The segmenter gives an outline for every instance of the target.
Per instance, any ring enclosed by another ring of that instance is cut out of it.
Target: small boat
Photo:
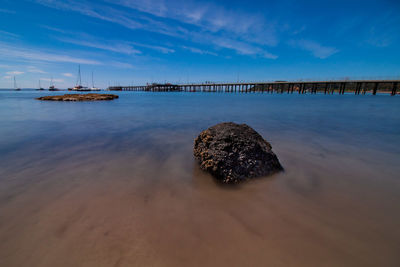
[[[80,64],[78,67],[78,75],[77,82],[75,86],[76,87],[70,88],[67,89],[70,91],[89,91],[91,90],[87,87],[82,86],[81,77]]]
[[[17,85],[16,81],[16,77],[14,75],[14,90],[19,91],[22,89],[20,88],[18,88]]]
[[[100,91],[101,89],[94,86],[93,71],[92,73],[92,88],[91,86],[90,91]]]
[[[89,91],[91,90],[87,87],[85,87],[81,85],[76,85],[76,86],[72,88],[68,88],[69,91]]]
[[[41,84],[39,79],[39,85],[38,89],[35,90],[43,90],[45,89],[41,87]]]
[[[51,76],[51,80],[50,85],[48,90],[51,91],[61,91],[55,87],[53,82],[53,78]]]

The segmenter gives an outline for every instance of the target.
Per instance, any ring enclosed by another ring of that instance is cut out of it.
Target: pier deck
[[[370,93],[374,95],[378,93],[388,93],[395,96],[398,92],[400,80],[343,80],[341,81],[287,81],[265,82],[237,83],[204,83],[182,84],[151,84],[139,86],[112,86],[107,89],[114,91],[139,91],[162,92],[210,92],[251,93],[255,92],[268,93],[297,93],[302,94],[309,93],[314,94],[318,93],[331,94],[335,93],[342,94],[348,93],[361,94]]]

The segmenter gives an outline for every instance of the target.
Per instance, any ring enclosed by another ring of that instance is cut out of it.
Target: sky
[[[105,88],[111,85],[141,85],[154,82],[180,83],[213,81],[218,82],[291,80],[366,79],[400,78],[400,0],[333,1],[309,0],[302,1],[286,0],[260,1],[226,0],[214,1],[164,0],[0,0],[0,88],[12,88],[14,75],[20,88],[37,88],[40,79],[42,87],[48,87],[52,78],[57,88],[73,87],[76,83],[79,64],[81,68],[83,85],[93,86],[91,76],[93,72],[95,86]]]

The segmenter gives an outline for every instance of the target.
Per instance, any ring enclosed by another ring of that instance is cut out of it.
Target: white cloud
[[[62,79],[56,79],[44,78],[40,78],[41,81],[43,81],[52,82],[50,81],[61,83],[65,81]]]
[[[278,56],[269,52],[264,49],[254,45],[239,41],[227,39],[228,38],[211,38],[210,42],[211,42],[217,46],[223,48],[231,49],[237,52],[238,54],[243,55],[250,55],[255,56],[257,55],[265,58],[272,59],[276,59],[279,57]]]
[[[160,52],[165,54],[174,53],[175,51],[174,49],[166,47],[155,45],[119,40],[108,40],[96,37],[85,33],[68,31],[42,25],[42,27],[52,31],[65,34],[62,38],[57,36],[55,38],[60,41],[74,44],[82,46],[91,47],[114,52],[118,53],[129,54],[142,54],[142,52],[134,48],[134,46],[142,47]]]
[[[0,43],[0,56],[4,58],[10,58],[15,59],[15,58],[27,60],[43,61],[50,62],[61,62],[81,64],[96,65],[101,65],[102,63],[96,60],[86,59],[85,58],[73,57],[68,55],[55,53],[41,52],[36,49],[33,49],[17,47],[5,44],[6,43]]]
[[[96,40],[88,35],[84,35],[86,36],[82,36],[78,39],[74,38],[56,38],[61,41],[74,44],[81,46],[84,46],[94,48],[125,54],[129,55],[134,54],[141,54],[141,51],[135,49],[131,46],[127,44],[116,41],[112,42],[103,40]]]
[[[139,0],[135,1],[121,0],[114,1],[106,0],[108,2],[130,8],[136,11],[135,13],[128,13],[107,5],[82,1],[68,0],[64,1],[54,0],[36,0],[36,2],[51,8],[73,11],[91,17],[118,24],[127,28],[135,30],[139,29],[175,37],[201,44],[210,44],[210,39],[214,46],[231,49],[243,55],[256,55],[273,59],[278,57],[258,46],[273,46],[277,45],[278,41],[275,24],[266,22],[263,16],[252,13],[248,13],[228,10],[221,6],[214,4],[199,4],[192,1],[187,1]],[[241,45],[242,48],[237,48],[231,45],[226,44],[232,40]],[[225,39],[222,41],[213,41],[213,39]],[[164,21],[166,19],[170,20],[168,24]],[[245,46],[249,47],[246,49],[243,48]],[[250,53],[250,47],[253,52]]]
[[[16,34],[1,30],[0,31],[0,37],[5,37],[12,38],[16,39],[14,38],[19,38],[20,36]]]
[[[158,51],[165,54],[174,53],[175,51],[174,49],[166,47],[152,45],[140,43],[134,42],[129,42],[132,43],[134,45],[150,49]]]
[[[264,51],[260,53],[261,56],[265,58],[272,59],[277,59],[278,57],[277,55]]]
[[[216,54],[216,53],[205,50],[199,49],[194,47],[182,46],[183,49],[191,51],[193,53],[204,55],[209,55],[218,56],[218,54]]]
[[[40,25],[40,27],[41,27],[48,30],[61,33],[66,33],[65,30],[60,29],[55,27],[53,27],[46,25]]]
[[[34,66],[28,66],[28,72],[35,73],[40,73],[44,74],[42,73],[48,73]]]
[[[162,17],[166,16],[168,11],[166,6],[166,2],[162,0],[142,0],[130,1],[124,0],[120,1],[116,0],[115,3],[136,9],[137,9],[143,12],[149,13],[155,16],[159,16]]]
[[[245,40],[251,40],[260,44],[277,45],[277,37],[275,31],[275,25],[266,21],[263,15],[241,11],[235,11],[214,3],[199,2],[187,0],[166,1],[164,0],[137,0],[133,1],[127,0],[105,0],[111,3],[127,7],[143,12],[147,13],[160,18],[166,18],[175,20],[179,22],[196,26],[203,31],[208,31],[213,32],[224,31],[236,35],[237,38]]]
[[[10,72],[6,72],[6,74],[11,75],[20,75],[24,73],[25,72],[17,71],[8,71]]]
[[[47,0],[36,0],[37,3],[41,4],[50,8],[54,8],[62,10],[67,10],[77,12],[83,15],[89,16],[95,18],[119,24],[131,29],[139,29],[144,27],[143,24],[129,18],[119,11],[115,9],[110,7],[106,7],[102,5],[88,4],[82,1],[66,0],[67,1]]]
[[[298,47],[306,51],[308,51],[312,53],[312,55],[318,58],[323,59],[327,58],[332,55],[338,52],[339,52],[339,50],[333,47],[324,46],[314,41],[308,40],[293,40],[288,43],[294,47]]]
[[[63,73],[62,75],[66,77],[72,77],[75,76],[71,73]]]

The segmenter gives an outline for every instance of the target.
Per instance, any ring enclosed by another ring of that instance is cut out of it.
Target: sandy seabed
[[[400,241],[399,182],[392,170],[385,171],[385,162],[373,165],[361,155],[357,158],[342,157],[339,153],[322,152],[311,146],[307,148],[286,142],[273,147],[286,169],[284,173],[256,180],[234,187],[220,186],[207,174],[202,172],[192,159],[190,139],[180,136],[165,146],[153,145],[147,152],[131,149],[120,152],[99,152],[96,148],[103,143],[94,142],[67,147],[41,159],[19,158],[19,162],[2,167],[0,198],[0,266],[267,266],[397,266],[400,262]],[[35,148],[25,153],[34,153]]]

